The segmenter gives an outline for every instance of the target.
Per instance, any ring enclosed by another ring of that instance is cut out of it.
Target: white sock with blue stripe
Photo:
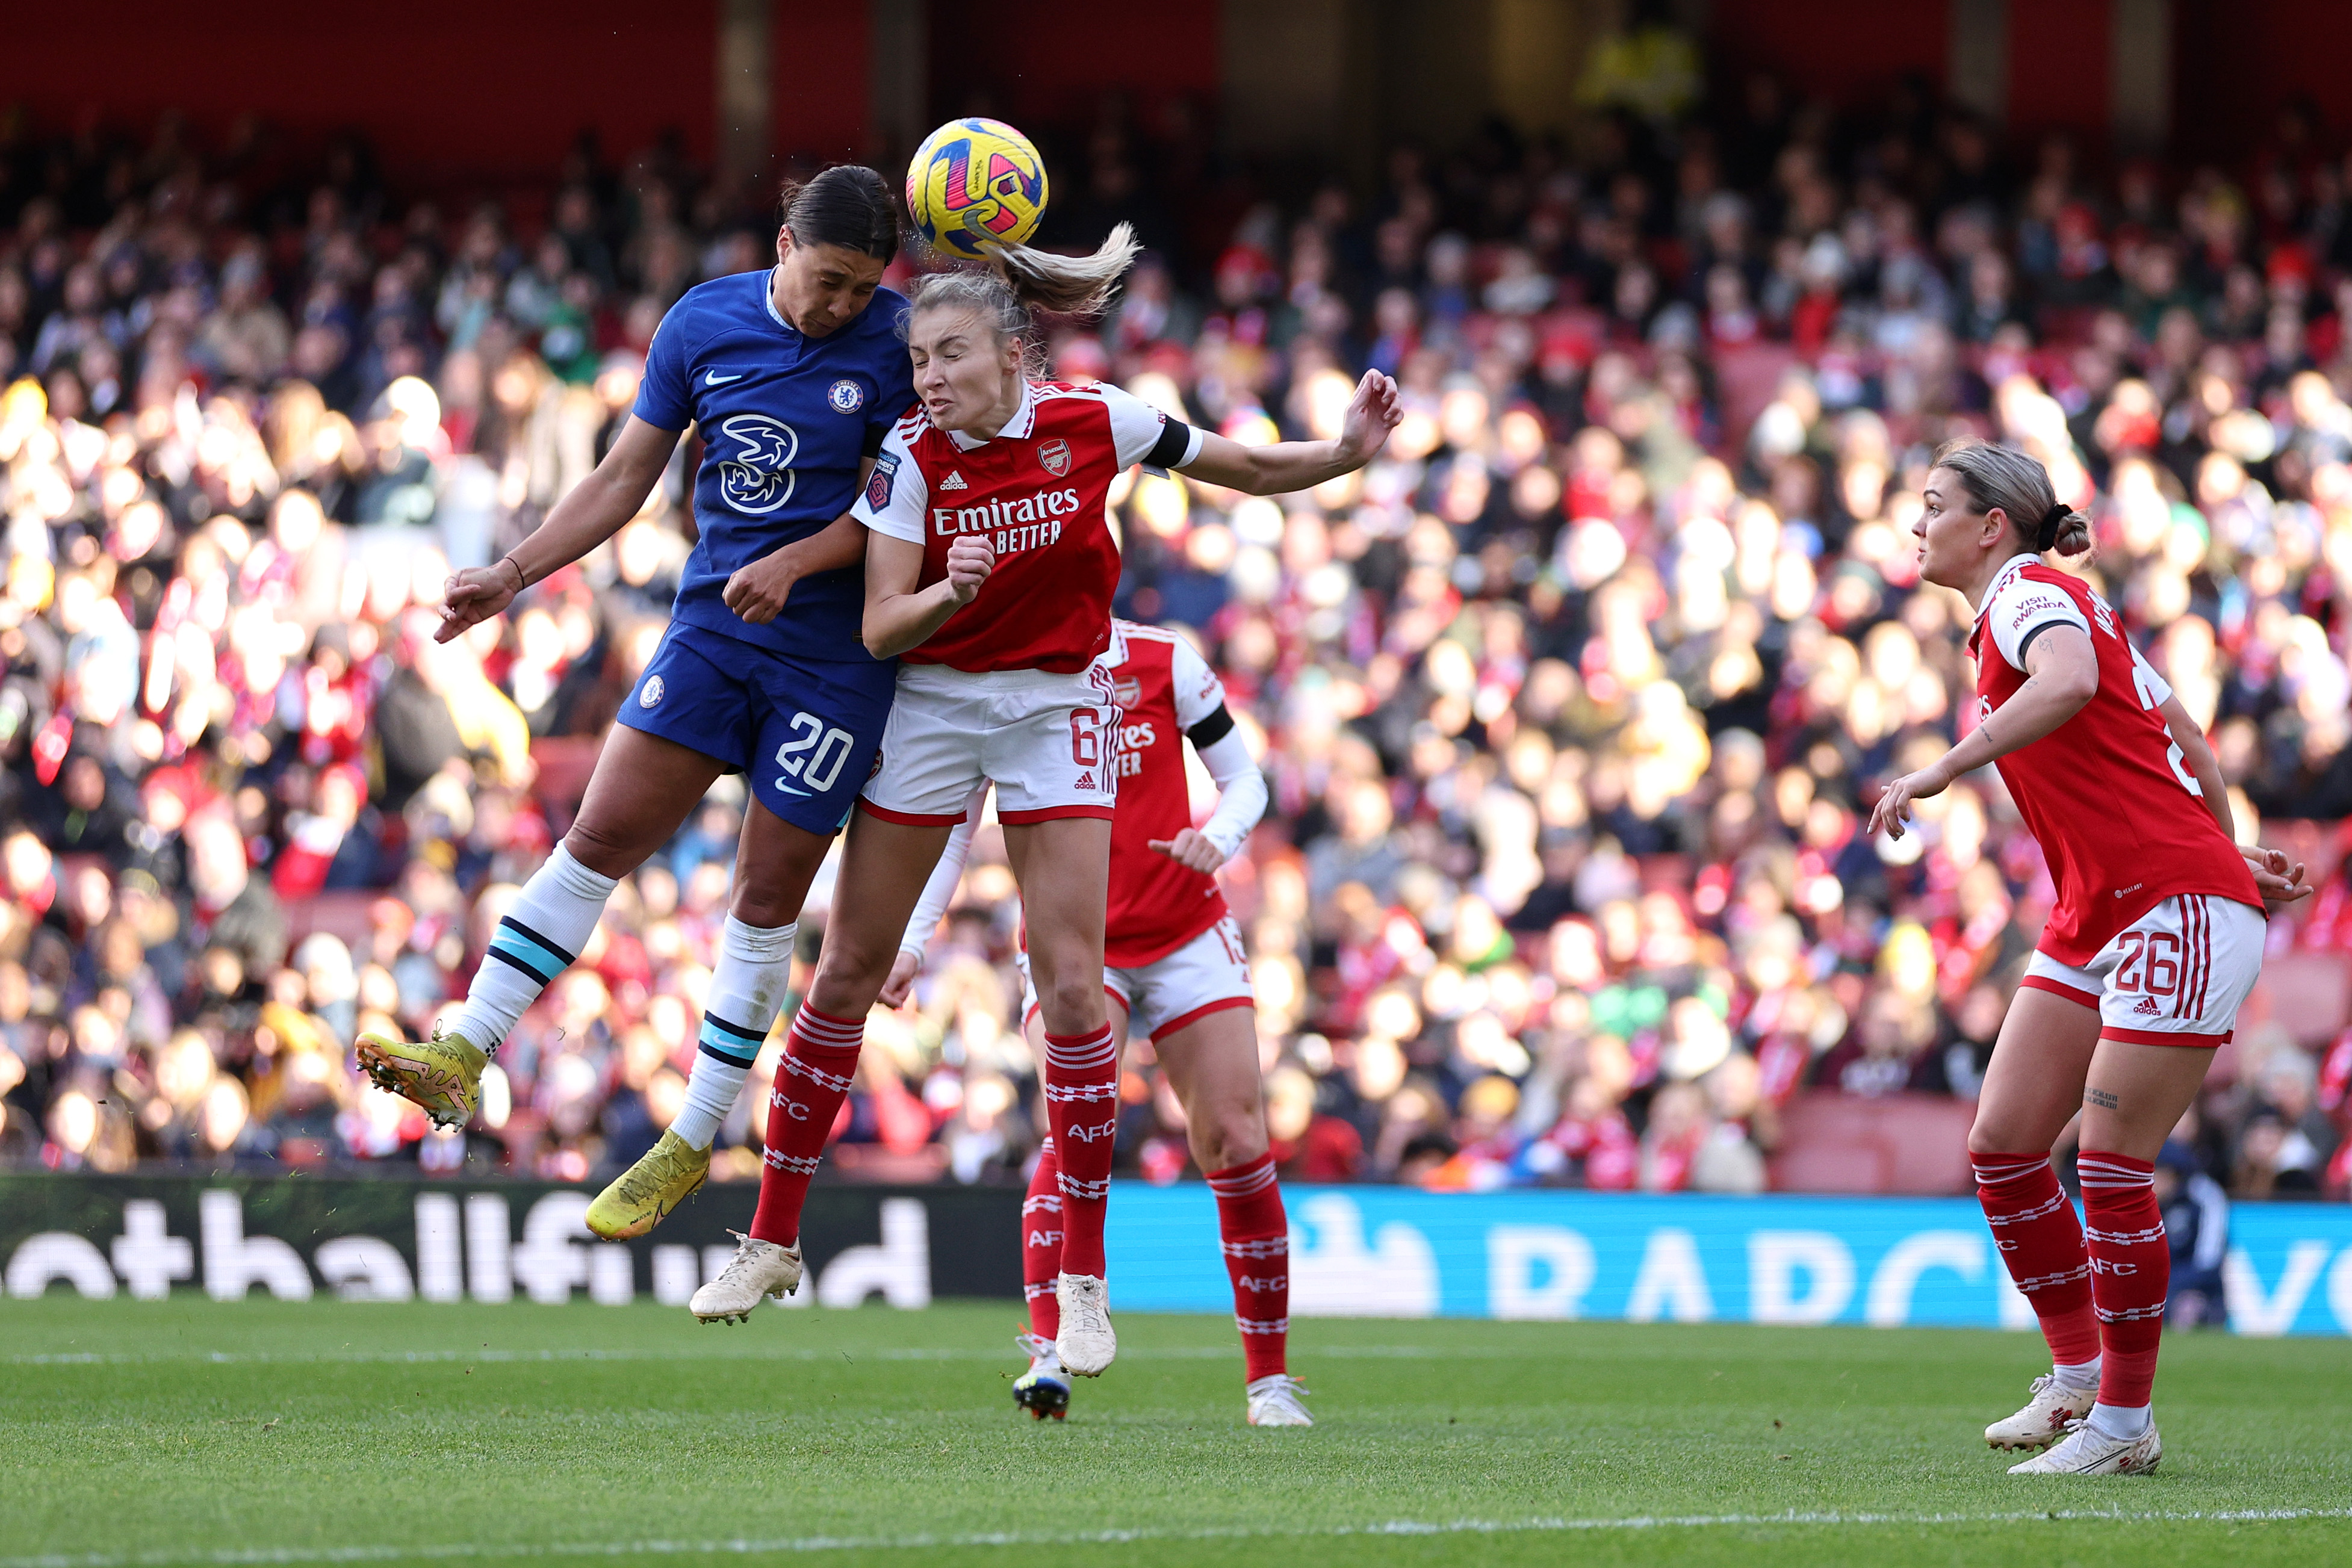
[[[752,927],[730,915],[725,925],[719,956],[709,988],[697,1054],[682,1107],[669,1129],[693,1148],[709,1148],[738,1095],[786,998],[796,925],[770,928]]]
[[[483,1051],[494,1053],[526,1009],[562,970],[572,964],[596,926],[617,880],[589,870],[560,844],[528,883],[498,925],[453,1030]]]

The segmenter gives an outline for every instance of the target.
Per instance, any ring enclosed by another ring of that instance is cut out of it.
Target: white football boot
[[[2086,1421],[2069,1421],[2065,1437],[2043,1452],[2009,1469],[2011,1475],[2146,1475],[2157,1470],[2163,1452],[2160,1438],[2152,1420],[2147,1431],[2137,1439],[2120,1440],[2107,1437],[2093,1429]]]
[[[1057,1347],[1064,1370],[1077,1376],[1097,1376],[1113,1363],[1117,1351],[1117,1338],[1108,1313],[1107,1284],[1100,1277],[1063,1272],[1055,1281],[1061,1320]]]
[[[1276,1374],[1246,1384],[1247,1422],[1255,1427],[1310,1427],[1315,1425],[1300,1396],[1308,1392],[1304,1385],[1286,1374]]]
[[[799,1246],[785,1247],[730,1231],[739,1239],[738,1250],[719,1276],[694,1291],[688,1308],[701,1322],[742,1322],[765,1296],[782,1300],[795,1291],[803,1272]]]
[[[2086,1418],[2096,1398],[2096,1388],[2076,1388],[2059,1382],[2053,1374],[2045,1374],[2033,1380],[2028,1403],[2015,1414],[1985,1428],[1985,1437],[1990,1447],[1999,1449],[2041,1449],[2064,1437],[2069,1423]]]

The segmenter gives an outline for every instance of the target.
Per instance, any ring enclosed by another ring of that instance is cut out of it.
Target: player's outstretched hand
[[[2314,886],[2305,880],[2306,868],[2303,862],[2292,862],[2283,851],[2254,846],[2240,846],[2267,910],[2273,912],[2313,894]]]
[[[883,1005],[894,1009],[904,1006],[910,993],[912,985],[922,966],[919,955],[902,949],[897,956],[888,977],[879,994],[879,998]]]
[[[799,575],[790,546],[744,566],[731,574],[722,592],[724,604],[749,624],[764,624],[773,621],[783,609]]]
[[[440,624],[435,632],[435,642],[446,643],[473,626],[505,611],[523,586],[520,568],[507,557],[486,567],[465,569],[452,573],[446,581]]]
[[[961,536],[950,544],[946,559],[947,580],[955,601],[959,605],[970,603],[992,571],[994,561],[993,547],[985,534]]]
[[[1152,840],[1148,841],[1148,847],[1197,872],[1213,875],[1220,869],[1226,858],[1214,843],[1196,830],[1187,826],[1171,840]]]
[[[1941,793],[1950,783],[1937,764],[1895,779],[1886,786],[1873,809],[1867,830],[1872,836],[1883,831],[1891,838],[1900,840],[1910,819],[1912,801]]]
[[[1339,444],[1340,456],[1352,466],[1360,466],[1379,452],[1402,418],[1398,387],[1391,377],[1375,370],[1367,371],[1359,383],[1344,420]]]

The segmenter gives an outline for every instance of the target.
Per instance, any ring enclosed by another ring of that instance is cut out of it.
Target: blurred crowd
[[[2214,738],[2242,839],[2276,819],[2318,820],[2326,885],[2271,933],[2275,954],[2343,954],[2352,933],[2336,823],[2352,810],[2352,168],[2295,120],[2247,168],[2094,167],[2061,141],[2009,161],[1981,125],[1904,90],[1882,114],[1839,116],[1758,83],[1731,109],[1668,124],[1602,114],[1564,141],[1488,131],[1440,157],[1400,149],[1370,195],[1334,186],[1243,201],[1124,118],[1055,144],[1057,238],[1088,245],[1122,217],[1156,242],[1110,319],[1056,331],[1057,374],[1107,380],[1244,442],[1330,434],[1365,366],[1401,381],[1409,414],[1380,462],[1305,496],[1264,500],[1131,471],[1113,493],[1129,563],[1120,612],[1196,637],[1265,754],[1275,806],[1225,881],[1252,945],[1271,1133],[1293,1179],[1751,1192],[1764,1186],[1794,1095],[1971,1097],[2053,890],[1991,772],[1921,804],[1921,831],[1892,844],[1858,831],[1877,783],[1933,757],[1973,720],[1966,604],[1918,581],[1910,534],[1931,449],[1965,432],[2031,450],[2097,528],[2085,572]],[[498,1054],[476,1124],[444,1135],[352,1072],[356,1030],[425,1030],[465,986],[503,906],[565,828],[598,737],[656,642],[692,528],[682,483],[694,444],[613,542],[451,645],[429,640],[444,573],[502,551],[593,465],[628,411],[653,327],[695,281],[763,266],[772,232],[659,146],[614,166],[585,141],[545,194],[461,210],[391,199],[355,145],[336,143],[315,183],[268,185],[164,126],[151,139],[0,144],[0,1159],[111,1171],[142,1160],[309,1166],[370,1161],[600,1179],[649,1147],[683,1095],[744,800],[734,778],[615,896],[597,936]],[[1040,1122],[1010,965],[1019,911],[999,838],[986,828],[911,1003],[874,1019],[834,1167],[893,1179],[1017,1180]],[[2167,1159],[2176,1176],[2255,1196],[2345,1192],[2352,1175],[2352,1030],[2329,1046],[2271,1020],[2242,1030]],[[1187,1174],[1182,1113],[1139,1041],[1125,1082],[1121,1166],[1155,1182]],[[772,1040],[716,1160],[720,1176],[753,1176]],[[803,965],[822,931],[823,883],[801,936]]]

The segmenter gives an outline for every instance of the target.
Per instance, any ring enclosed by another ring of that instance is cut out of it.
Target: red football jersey
[[[971,673],[1031,669],[1066,674],[1083,671],[1109,643],[1111,602],[1120,571],[1119,550],[1108,519],[1108,489],[1121,470],[1150,456],[1172,466],[1198,455],[1199,436],[1116,386],[1029,382],[1019,411],[997,435],[985,441],[936,428],[919,405],[887,435],[866,489],[852,511],[868,528],[924,547],[919,587],[943,580],[948,549],[958,537],[985,533],[995,549],[994,571],[972,601],[960,609],[922,645],[900,656],[910,663],[938,664]]]
[[[1110,856],[1105,963],[1111,967],[1131,968],[1157,961],[1207,930],[1228,913],[1216,877],[1192,870],[1150,846],[1151,840],[1169,841],[1194,822],[1183,752],[1185,732],[1224,704],[1224,694],[1217,677],[1188,643],[1163,630],[1121,622],[1112,672],[1120,716],[1118,800]]]
[[[2158,710],[2171,690],[2127,643],[2111,608],[2080,581],[2025,554],[2008,561],[1988,593],[1969,646],[1979,665],[1979,714],[1989,716],[2023,685],[2025,654],[2035,636],[2055,626],[2077,626],[2089,635],[2097,661],[2099,688],[2088,703],[2051,734],[1997,760],[1998,768],[2022,818],[2044,852],[2059,896],[2038,947],[2063,964],[2084,967],[2113,936],[2168,897],[2205,893],[2261,907],[2260,894],[2243,859],[2201,801],[2201,791]]]

